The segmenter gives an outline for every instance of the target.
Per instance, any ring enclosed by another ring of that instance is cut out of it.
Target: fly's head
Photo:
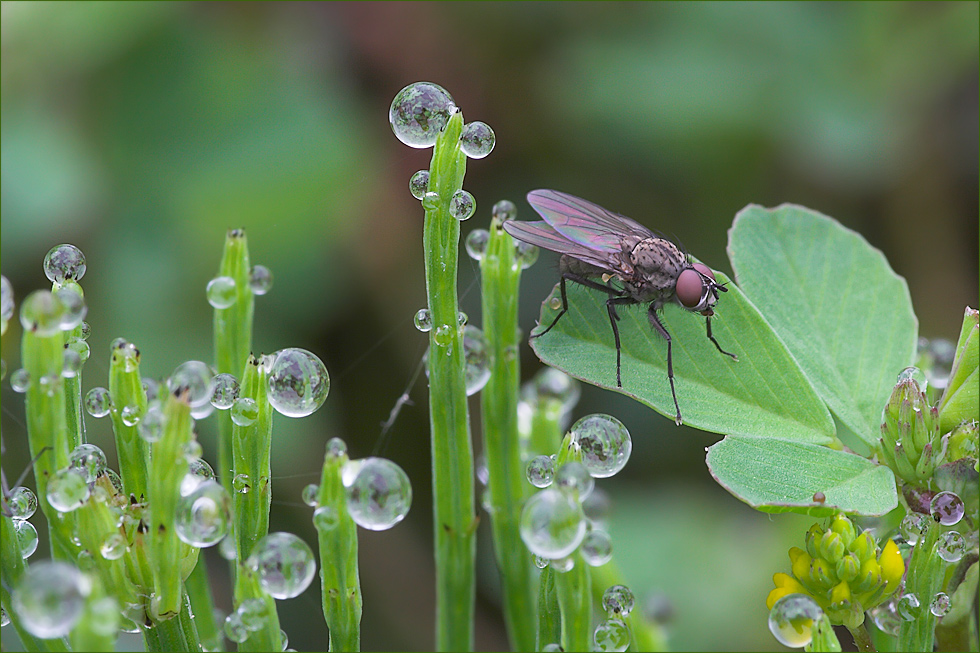
[[[686,309],[692,312],[697,312],[709,317],[713,314],[713,307],[717,302],[719,297],[718,292],[727,292],[727,288],[717,282],[711,269],[700,263],[693,263],[681,271],[677,278],[675,291],[678,302]]]

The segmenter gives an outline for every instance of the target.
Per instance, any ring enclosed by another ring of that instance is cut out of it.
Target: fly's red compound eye
[[[694,263],[693,266],[696,270],[713,281],[715,281],[715,277],[712,270],[704,264],[700,263]]]
[[[704,281],[696,269],[689,268],[682,271],[677,280],[676,285],[676,295],[682,305],[688,308],[695,308],[701,301],[704,289]]]

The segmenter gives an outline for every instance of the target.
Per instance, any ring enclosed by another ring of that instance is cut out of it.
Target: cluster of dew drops
[[[812,641],[812,629],[804,624],[816,624],[823,612],[818,604],[808,596],[800,594],[790,594],[775,603],[769,615],[769,627],[776,639],[786,646],[796,648],[804,647]],[[897,636],[903,622],[917,620],[927,608],[933,616],[941,618],[949,612],[952,601],[949,595],[940,591],[928,599],[928,605],[924,606],[919,596],[911,592],[905,592],[902,587],[893,598],[880,604],[868,611],[877,628],[888,635]],[[944,527],[953,527],[961,522],[965,514],[965,504],[957,494],[947,491],[935,493],[930,503],[928,515],[911,510],[901,521],[897,538],[901,549],[906,549],[903,557],[908,558],[908,549],[916,545],[929,527],[930,519]],[[966,553],[968,544],[964,535],[954,529],[941,533],[932,553],[947,563],[957,563]]]

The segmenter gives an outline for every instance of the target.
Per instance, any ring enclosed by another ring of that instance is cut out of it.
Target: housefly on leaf
[[[527,195],[528,202],[545,220],[535,222],[507,221],[502,226],[514,238],[561,254],[560,271],[561,310],[550,325],[529,337],[536,338],[548,333],[568,310],[566,282],[571,281],[607,294],[606,306],[615,341],[617,358],[616,367],[617,386],[621,387],[621,354],[617,307],[649,303],[648,316],[651,326],[667,341],[667,373],[676,410],[676,425],[683,423],[675,391],[670,336],[657,314],[666,304],[675,303],[687,310],[706,316],[706,335],[720,352],[737,361],[737,356],[723,349],[711,333],[711,318],[720,293],[728,289],[717,282],[711,269],[688,258],[676,245],[629,218],[609,211],[589,201],[555,190],[534,190]]]

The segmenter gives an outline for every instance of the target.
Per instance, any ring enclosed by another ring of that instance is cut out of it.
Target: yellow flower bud
[[[842,581],[834,587],[831,593],[830,600],[831,606],[839,607],[843,607],[851,602],[851,593],[849,585],[846,581]]]
[[[766,601],[767,609],[771,610],[773,605],[781,598],[786,595],[796,593],[809,595],[806,589],[795,578],[784,573],[777,573],[772,577],[775,587],[769,594]]]
[[[886,593],[892,593],[897,589],[905,572],[905,563],[896,543],[892,539],[888,539],[878,559],[878,563],[881,569],[881,578],[886,584]]]

